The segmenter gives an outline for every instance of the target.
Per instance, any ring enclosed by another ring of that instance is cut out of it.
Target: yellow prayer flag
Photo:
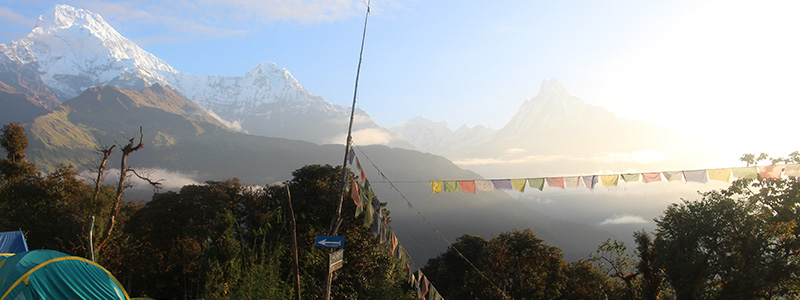
[[[730,168],[723,168],[721,169],[711,169],[707,170],[708,174],[708,178],[711,180],[721,181],[726,182],[730,182],[731,170]]]
[[[793,165],[786,165],[784,171],[787,177],[800,177],[800,165],[796,164],[791,164]]]
[[[432,190],[431,194],[437,193],[441,193],[443,188],[443,184],[442,181],[431,181],[430,183]]]
[[[617,186],[618,184],[619,178],[619,174],[614,174],[612,175],[600,175],[600,177],[601,181],[604,186]]]
[[[512,187],[520,192],[524,192],[526,183],[527,183],[527,179],[525,178],[521,178],[523,179],[511,179],[511,181]]]

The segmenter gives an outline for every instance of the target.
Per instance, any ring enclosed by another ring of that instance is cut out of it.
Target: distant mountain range
[[[309,164],[340,164],[344,150],[341,145],[320,145],[303,141],[256,136],[232,131],[211,115],[169,88],[155,84],[140,91],[108,87],[89,88],[77,97],[66,101],[56,109],[25,124],[29,134],[28,158],[43,167],[69,163],[82,168],[96,164],[100,157],[94,148],[138,137],[138,127],[143,126],[144,148],[128,158],[131,165],[144,170],[162,169],[189,175],[199,181],[237,177],[247,184],[270,184],[290,179],[292,171]],[[537,212],[502,192],[484,193],[477,195],[446,194],[431,196],[428,183],[419,178],[481,178],[478,174],[460,168],[441,156],[383,146],[364,146],[359,149],[368,155],[359,154],[381,200],[389,202],[395,232],[420,266],[449,246],[430,228],[425,226],[417,213],[407,208],[406,198],[436,223],[439,230],[451,241],[465,232],[488,236],[515,228],[532,228],[542,238],[563,248],[571,259],[583,258],[587,253],[611,234],[591,226],[555,219]],[[397,181],[416,181],[402,189],[404,198],[385,183],[382,175]],[[371,161],[382,168],[383,175],[367,164]],[[113,155],[111,165],[120,158]]]
[[[266,184],[287,180],[293,170],[312,163],[341,164],[342,147],[328,144],[343,143],[351,109],[329,103],[307,91],[287,70],[267,61],[238,77],[188,74],[177,70],[118,33],[97,14],[65,5],[58,5],[41,16],[36,27],[25,38],[0,45],[0,122],[24,121],[30,138],[29,157],[45,169],[68,163],[83,168],[97,162],[96,146],[124,141],[137,135],[139,126],[143,126],[146,149],[130,158],[138,166],[165,169],[190,175],[198,180],[238,177],[248,184]],[[380,136],[385,145],[362,147],[392,180],[410,181],[406,195],[451,239],[463,233],[487,235],[516,228],[531,228],[547,241],[563,248],[571,258],[583,258],[610,234],[589,226],[546,217],[501,192],[474,195],[442,194],[432,198],[425,180],[481,178],[517,178],[550,175],[575,175],[609,169],[623,160],[628,168],[652,169],[653,163],[674,158],[689,141],[684,136],[639,122],[625,120],[602,108],[584,103],[554,79],[544,81],[537,96],[524,102],[515,116],[502,129],[463,126],[453,131],[448,124],[418,117],[389,129],[376,125],[365,111],[356,110],[355,142],[363,146],[367,136]],[[416,257],[431,257],[448,246],[440,243],[414,212],[406,208],[404,199],[378,182],[374,187],[390,201],[398,235]],[[382,178],[373,170],[369,178]]]
[[[38,24],[26,37],[0,46],[0,79],[21,93],[38,92],[40,97],[28,100],[42,103],[41,107],[52,109],[62,101],[75,97],[88,88],[99,86],[114,86],[126,89],[140,90],[154,84],[169,86],[180,94],[217,115],[228,127],[257,135],[305,140],[320,144],[345,142],[343,132],[349,120],[350,110],[343,106],[331,104],[305,90],[288,71],[270,62],[262,63],[241,77],[195,75],[179,71],[118,33],[99,14],[65,5],[57,5],[39,18]],[[365,112],[358,110],[354,127],[356,137],[363,132],[384,135],[391,146],[409,146],[401,140],[394,138],[392,133],[375,124]],[[316,122],[307,122],[310,118]]]

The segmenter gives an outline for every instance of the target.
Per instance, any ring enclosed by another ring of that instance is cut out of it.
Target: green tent
[[[101,266],[91,261],[52,250],[35,250],[20,253],[5,258],[0,261],[0,300],[13,299],[130,299],[124,289],[113,275]]]

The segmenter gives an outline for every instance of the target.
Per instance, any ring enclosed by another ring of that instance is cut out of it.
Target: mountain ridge
[[[67,5],[57,5],[39,18],[38,24],[27,36],[0,46],[0,70],[19,73],[22,67],[36,71],[25,73],[29,81],[40,80],[62,101],[78,96],[86,89],[98,86],[116,86],[124,89],[141,90],[154,84],[170,86],[177,92],[220,117],[230,128],[259,135],[305,140],[319,144],[332,143],[344,143],[344,139],[332,139],[347,128],[350,112],[346,107],[329,103],[307,91],[288,71],[271,62],[263,62],[242,76],[197,75],[181,72],[121,35],[98,14]],[[357,118],[361,121],[354,125],[356,135],[380,135],[387,145],[410,147],[402,139],[374,123],[366,112],[357,109]],[[297,122],[297,119],[315,119],[319,122]],[[295,131],[286,128],[300,128]]]

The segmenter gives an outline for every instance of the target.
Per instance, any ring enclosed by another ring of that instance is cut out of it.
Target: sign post
[[[317,235],[316,240],[315,247],[332,248],[336,248],[340,249],[344,248],[344,236],[329,236]]]
[[[340,249],[330,253],[329,256],[329,273],[333,273],[335,271],[339,269],[343,266],[343,257],[344,249]]]

